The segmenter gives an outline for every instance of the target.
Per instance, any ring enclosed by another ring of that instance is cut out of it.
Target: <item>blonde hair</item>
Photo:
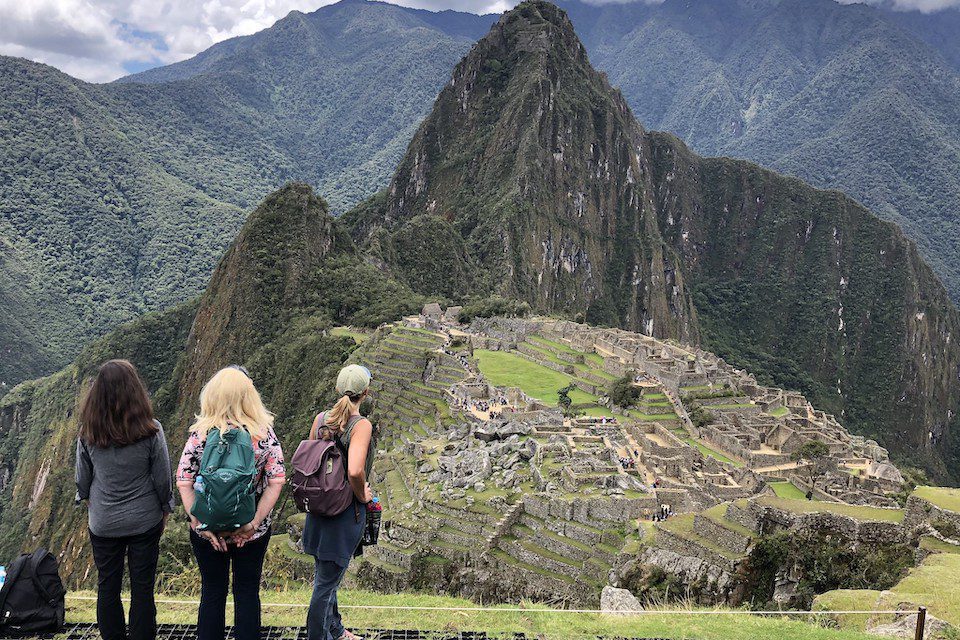
[[[258,392],[248,375],[235,366],[219,370],[205,385],[200,394],[200,413],[195,416],[195,421],[189,429],[204,438],[212,427],[223,431],[235,426],[245,426],[253,438],[261,440],[265,439],[274,421],[274,415],[266,409]]]
[[[332,436],[343,432],[346,427],[353,412],[358,409],[366,391],[355,396],[351,396],[347,394],[343,395],[325,415],[322,436],[324,439],[328,439]]]

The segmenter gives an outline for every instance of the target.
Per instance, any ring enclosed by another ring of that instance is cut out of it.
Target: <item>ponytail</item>
[[[325,439],[329,439],[343,432],[347,425],[350,417],[361,401],[363,394],[353,396],[344,394],[327,413],[326,411],[321,437]]]

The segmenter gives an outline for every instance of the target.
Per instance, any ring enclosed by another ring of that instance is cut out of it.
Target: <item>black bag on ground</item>
[[[8,569],[5,582],[0,592],[0,631],[7,633],[45,632],[59,631],[63,627],[65,612],[65,597],[66,592],[59,574],[59,566],[56,557],[42,548],[33,553],[20,555]]]

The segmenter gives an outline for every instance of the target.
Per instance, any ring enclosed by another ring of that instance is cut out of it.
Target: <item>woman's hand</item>
[[[365,504],[372,502],[373,496],[372,491],[368,482],[365,485],[363,498],[362,501]]]
[[[247,542],[249,542],[255,533],[259,524],[255,520],[234,531],[231,535],[231,541],[235,542],[235,543],[238,548],[242,548]]]
[[[210,542],[214,549],[221,552],[227,552],[227,544],[223,537],[210,531],[197,531],[198,535]]]

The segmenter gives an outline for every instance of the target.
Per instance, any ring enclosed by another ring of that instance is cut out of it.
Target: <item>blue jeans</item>
[[[337,604],[337,590],[346,571],[346,566],[342,567],[334,561],[315,559],[315,576],[314,587],[307,618],[307,634],[308,640],[336,640],[342,636],[345,631]]]

